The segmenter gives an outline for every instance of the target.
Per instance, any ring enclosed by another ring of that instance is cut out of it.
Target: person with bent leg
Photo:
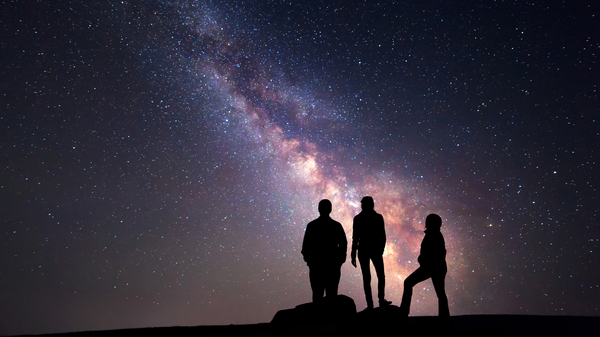
[[[429,214],[426,219],[425,229],[425,236],[422,242],[420,254],[418,258],[419,268],[406,278],[404,285],[404,290],[401,302],[400,309],[401,314],[405,317],[409,315],[413,288],[417,284],[431,277],[438,300],[439,317],[448,317],[450,316],[447,296],[445,292],[445,277],[447,273],[445,241],[441,232],[442,221],[440,216],[436,214]]]

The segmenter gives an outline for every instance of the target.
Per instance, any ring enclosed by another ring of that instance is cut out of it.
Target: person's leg
[[[359,261],[363,279],[363,284],[367,305],[368,308],[374,308],[373,302],[371,286],[370,258],[369,256],[361,256],[359,253]]]
[[[337,296],[338,292],[339,283],[341,276],[341,266],[337,266],[329,266],[326,272],[327,277],[325,285],[325,291],[327,297],[333,297]]]
[[[377,255],[372,257],[371,257],[376,273],[378,280],[378,297],[380,305],[385,302],[385,279],[384,264],[383,260],[382,255]]]
[[[325,285],[323,281],[323,275],[322,268],[314,267],[309,267],[309,276],[312,292],[313,303],[323,298],[324,293],[325,289]]]
[[[442,273],[432,276],[432,280],[438,299],[439,317],[448,317],[450,316],[447,296],[445,292],[445,277],[446,273]]]
[[[408,316],[410,309],[413,288],[416,284],[425,280],[431,276],[424,268],[419,268],[404,280],[404,289],[400,307],[402,316]]]

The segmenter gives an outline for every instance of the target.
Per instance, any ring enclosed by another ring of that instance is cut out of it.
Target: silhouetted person
[[[309,277],[313,294],[313,303],[324,297],[325,292],[328,297],[337,295],[341,272],[341,266],[346,261],[347,243],[346,235],[341,224],[329,217],[332,207],[331,201],[324,199],[319,202],[318,208],[320,216],[308,224],[306,229],[301,252],[309,267]]]
[[[380,306],[387,306],[392,302],[385,300],[385,278],[383,258],[382,256],[386,245],[386,235],[383,216],[377,213],[374,209],[374,203],[373,198],[369,196],[365,196],[361,201],[362,210],[358,215],[354,217],[353,228],[353,237],[351,257],[351,263],[356,268],[356,255],[357,251],[363,278],[363,283],[368,309],[374,308],[371,287],[371,280],[370,263],[372,260],[378,279],[378,297]]]
[[[438,299],[439,317],[450,317],[447,297],[445,291],[445,278],[447,271],[447,267],[445,259],[446,254],[445,243],[443,236],[440,231],[442,225],[442,221],[440,216],[436,214],[429,214],[426,219],[425,229],[425,236],[422,242],[420,254],[418,260],[420,267],[409,276],[408,276],[404,283],[404,290],[400,309],[402,316],[408,316],[410,309],[412,293],[413,288],[416,284],[425,280],[431,277]]]

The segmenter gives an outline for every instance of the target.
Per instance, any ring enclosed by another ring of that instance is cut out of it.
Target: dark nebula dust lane
[[[446,285],[451,314],[599,315],[598,155],[600,141],[598,85],[599,23],[600,7],[592,2],[465,1],[433,2],[156,1],[48,2],[8,1],[0,5],[0,171],[0,334],[11,335],[161,326],[216,325],[268,322],[276,312],[312,300],[307,268],[300,251],[306,224],[318,216],[317,203],[325,197],[333,202],[332,218],[341,222],[351,243],[352,219],[360,210],[360,199],[369,194],[385,220],[388,241],[384,255],[388,299],[399,305],[405,279],[416,267],[426,214],[436,213],[442,216],[448,266]],[[436,315],[438,303],[430,280],[415,286],[411,315]],[[353,298],[359,311],[366,307],[360,271],[345,263],[339,291]]]

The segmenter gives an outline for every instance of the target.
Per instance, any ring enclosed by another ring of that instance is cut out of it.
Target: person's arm
[[[439,237],[439,252],[440,258],[441,260],[445,260],[446,254],[447,252],[445,246],[445,241],[442,234],[440,232]]]
[[[356,216],[353,221],[353,231],[352,238],[351,259],[351,264],[355,267],[357,267],[356,260],[356,254],[359,243],[360,238],[359,237],[359,233],[357,229]]]
[[[304,261],[309,265],[310,265],[311,258],[312,244],[312,231],[309,229],[311,228],[310,223],[306,228],[303,240],[303,241],[301,253],[303,256]]]
[[[384,249],[385,251],[386,241],[386,235],[384,219],[382,215],[379,215],[380,219],[380,223],[382,235],[381,242],[381,253],[383,256]]]
[[[348,244],[345,232],[342,225],[340,223],[339,225],[340,239],[339,248],[340,256],[340,260],[341,264],[345,263],[347,255],[347,246]]]
[[[427,265],[428,259],[428,254],[430,254],[428,244],[428,237],[426,233],[425,236],[422,241],[420,251],[420,253],[418,257],[418,261],[421,266]]]

